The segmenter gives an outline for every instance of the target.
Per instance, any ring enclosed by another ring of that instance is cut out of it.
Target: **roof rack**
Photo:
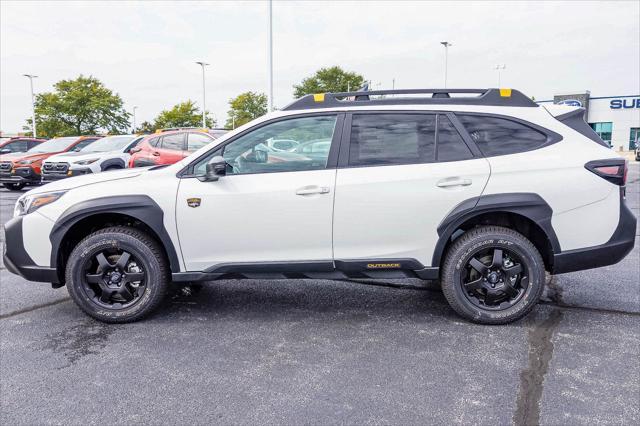
[[[282,110],[293,110],[341,107],[379,105],[415,105],[419,104],[434,105],[465,105],[488,106],[535,107],[539,105],[516,89],[506,89],[490,88],[488,89],[412,89],[390,90],[359,91],[332,93],[314,94],[306,95],[285,106]],[[370,96],[391,95],[412,95],[415,94],[431,94],[431,97],[396,97],[398,96],[371,99]],[[451,97],[451,94],[468,94],[473,96],[459,96]]]

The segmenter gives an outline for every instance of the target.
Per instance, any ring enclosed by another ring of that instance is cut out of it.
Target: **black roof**
[[[340,107],[380,105],[415,105],[419,104],[436,105],[464,105],[487,106],[535,107],[539,105],[518,90],[508,89],[488,88],[490,89],[417,89],[383,90],[312,94],[304,96],[287,105],[283,110],[295,110]],[[431,96],[419,97],[402,97],[396,95],[414,95],[417,94],[431,94]],[[370,96],[379,96],[382,95],[395,95],[371,99]],[[451,94],[466,94],[470,96],[451,96]]]

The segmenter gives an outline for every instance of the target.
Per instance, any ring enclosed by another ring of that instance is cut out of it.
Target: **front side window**
[[[171,135],[166,135],[162,137],[162,149],[182,151],[183,149],[184,134],[169,134]]]
[[[547,143],[547,136],[540,132],[524,124],[510,120],[498,117],[478,115],[466,115],[462,114],[457,116],[460,120],[473,140],[481,151],[486,156],[494,156],[511,154],[528,151],[539,148]]]
[[[297,148],[312,142],[331,144],[336,123],[336,115],[293,118],[268,124],[239,137],[222,148],[222,153],[218,150],[213,151],[199,161],[194,167],[193,175],[201,175],[205,173],[207,164],[213,156],[222,155],[227,163],[227,175],[318,170],[326,168],[329,150],[316,152],[312,154],[303,152]],[[296,148],[291,151],[280,151],[273,147],[273,141],[293,140]]]
[[[433,162],[435,157],[435,135],[436,119],[434,114],[353,114],[349,152],[349,165],[356,166],[390,165],[403,164],[416,164]]]

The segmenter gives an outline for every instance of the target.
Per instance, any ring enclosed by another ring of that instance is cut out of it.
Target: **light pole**
[[[272,27],[272,0],[269,0],[268,5],[268,112],[273,111],[273,58]]]
[[[35,107],[34,93],[33,86],[33,79],[39,77],[35,75],[26,74],[22,75],[28,78],[29,78],[30,82],[31,96],[32,116],[32,129],[33,137],[35,138],[37,137],[36,130]]]
[[[439,43],[442,44],[445,48],[445,59],[444,78],[444,88],[448,87],[447,86],[447,82],[448,54],[448,47],[452,46],[452,44],[447,41],[443,41]]]
[[[496,71],[497,69],[498,77],[498,86],[496,87],[500,88],[501,86],[501,70],[507,69],[506,68],[506,64],[497,64],[494,68]]]
[[[136,129],[136,109],[138,108],[137,106],[133,106],[133,129],[132,133],[134,133],[135,135]]]
[[[202,61],[196,61],[197,64],[201,65],[202,69],[202,87],[203,91],[202,96],[203,96],[202,109],[202,127],[206,129],[206,101],[205,80],[205,66],[211,65]]]

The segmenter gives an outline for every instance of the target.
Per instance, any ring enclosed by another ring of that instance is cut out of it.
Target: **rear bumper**
[[[44,267],[36,265],[25,250],[23,242],[22,225],[22,218],[18,217],[12,219],[4,225],[5,233],[5,252],[3,255],[4,264],[8,271],[21,276],[29,281],[46,282],[57,284],[60,282],[56,269],[48,267]]]
[[[635,236],[637,223],[637,219],[627,205],[622,194],[623,189],[621,189],[620,214],[619,222],[617,227],[609,241],[604,244],[597,246],[579,249],[565,251],[554,255],[553,274],[559,274],[601,267],[616,264],[626,257],[632,250],[635,244]]]
[[[8,173],[6,172],[0,173],[0,183],[14,183],[35,184],[40,182],[40,175],[35,172],[32,168],[28,167],[19,167]]]

